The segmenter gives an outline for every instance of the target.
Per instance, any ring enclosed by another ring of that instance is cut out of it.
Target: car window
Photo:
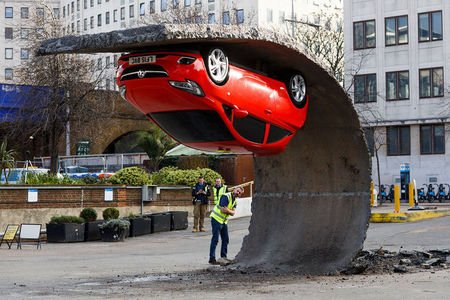
[[[187,110],[185,111],[159,112],[150,114],[150,117],[165,131],[174,138],[182,143],[218,142],[221,141],[230,141],[234,139],[217,112],[208,110]]]
[[[238,133],[244,138],[249,141],[256,143],[262,144],[264,140],[265,131],[266,123],[258,119],[251,116],[249,116],[242,118],[234,118],[233,122],[233,126]]]
[[[275,125],[271,124],[267,141],[267,144],[276,142],[286,137],[287,136],[292,134],[290,131],[286,130]]]

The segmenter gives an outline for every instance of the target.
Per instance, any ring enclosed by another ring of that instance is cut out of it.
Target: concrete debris
[[[394,272],[399,273],[406,273],[408,271],[406,266],[402,265],[396,265],[392,266],[394,267]]]
[[[408,257],[412,256],[416,253],[412,251],[403,250],[398,253],[401,255],[407,257]]]

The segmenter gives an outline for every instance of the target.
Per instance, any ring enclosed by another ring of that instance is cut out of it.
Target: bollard
[[[395,185],[394,187],[394,191],[395,207],[395,211],[397,214],[400,210],[400,187],[399,185]]]
[[[374,183],[375,182],[371,181],[370,189],[371,193],[371,200],[370,198],[371,207],[375,206],[374,205]]]
[[[414,183],[409,183],[409,207],[413,207],[415,205],[414,202]]]

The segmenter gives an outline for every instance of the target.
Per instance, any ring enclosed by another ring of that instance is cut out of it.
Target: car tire
[[[222,49],[218,48],[213,48],[208,51],[208,53],[205,57],[205,63],[207,72],[210,79],[217,85],[222,85],[226,83],[228,79],[229,75],[229,64],[228,57]]]
[[[307,100],[306,91],[306,82],[303,76],[302,75],[298,73],[294,73],[290,78],[287,84],[287,87],[290,98],[293,104],[298,108],[303,108],[306,104]]]

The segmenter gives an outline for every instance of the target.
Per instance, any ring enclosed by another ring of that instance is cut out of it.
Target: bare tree
[[[109,114],[108,99],[104,95],[98,97],[97,87],[102,79],[103,73],[94,71],[95,62],[89,56],[62,54],[45,56],[43,57],[32,55],[43,39],[59,37],[63,34],[63,26],[58,17],[53,15],[53,9],[44,2],[39,2],[33,10],[27,25],[28,35],[26,46],[30,54],[29,59],[15,70],[19,82],[25,86],[21,89],[18,101],[20,107],[16,120],[11,124],[10,135],[17,137],[39,136],[43,138],[47,147],[46,152],[51,156],[51,172],[57,172],[58,148],[70,123],[84,123],[100,117],[105,117]]]

